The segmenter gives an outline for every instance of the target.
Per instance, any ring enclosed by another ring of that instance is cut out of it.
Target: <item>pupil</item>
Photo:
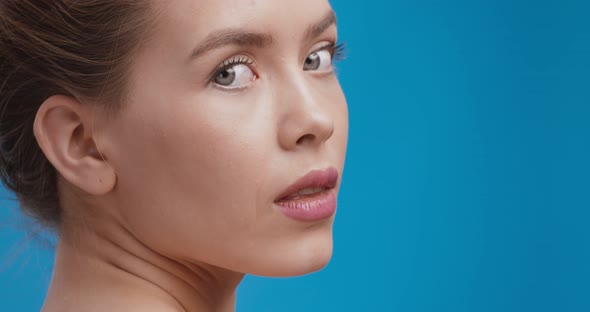
[[[304,70],[317,70],[319,67],[321,63],[321,61],[320,57],[317,53],[313,53],[309,55],[304,62]]]
[[[218,73],[215,79],[215,82],[219,84],[224,86],[228,86],[232,84],[236,78],[236,74],[234,69],[232,68],[228,68]]]

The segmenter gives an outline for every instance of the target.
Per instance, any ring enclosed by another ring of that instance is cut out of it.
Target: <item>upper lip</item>
[[[313,170],[292,184],[283,192],[279,195],[275,201],[279,201],[284,199],[304,189],[309,188],[319,188],[330,189],[335,187],[337,183],[338,179],[338,172],[335,168],[331,167],[326,169],[320,170]]]

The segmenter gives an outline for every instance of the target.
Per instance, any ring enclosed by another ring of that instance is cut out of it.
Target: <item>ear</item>
[[[40,147],[48,159],[60,174],[71,184],[92,195],[102,195],[108,193],[114,188],[116,180],[116,174],[114,170],[107,162],[107,157],[101,154],[94,140],[91,107],[82,105],[78,100],[72,97],[63,95],[53,95],[43,102],[38,111],[34,123],[34,133]]]

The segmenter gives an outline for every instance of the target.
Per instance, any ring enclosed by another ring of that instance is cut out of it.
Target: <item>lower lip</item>
[[[325,219],[331,217],[336,212],[336,196],[333,190],[328,190],[330,191],[323,192],[313,196],[291,200],[281,201],[275,203],[286,216],[299,221],[316,221]]]

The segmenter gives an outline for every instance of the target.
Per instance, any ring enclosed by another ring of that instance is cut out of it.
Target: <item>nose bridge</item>
[[[302,75],[290,75],[287,80],[287,84],[286,88],[291,91],[288,94],[288,98],[284,100],[291,102],[286,104],[292,109],[300,109],[304,111],[312,111],[316,109],[316,102],[320,100],[316,98],[319,96],[315,94],[313,89]]]
[[[290,74],[283,81],[279,98],[278,103],[281,107],[280,111],[282,115],[280,119],[279,130],[279,143],[285,149],[291,149],[303,146],[319,146],[331,136],[334,129],[333,120],[329,108],[329,104],[322,95],[321,89],[312,83],[315,83],[306,77],[306,73],[300,70],[298,74]]]

